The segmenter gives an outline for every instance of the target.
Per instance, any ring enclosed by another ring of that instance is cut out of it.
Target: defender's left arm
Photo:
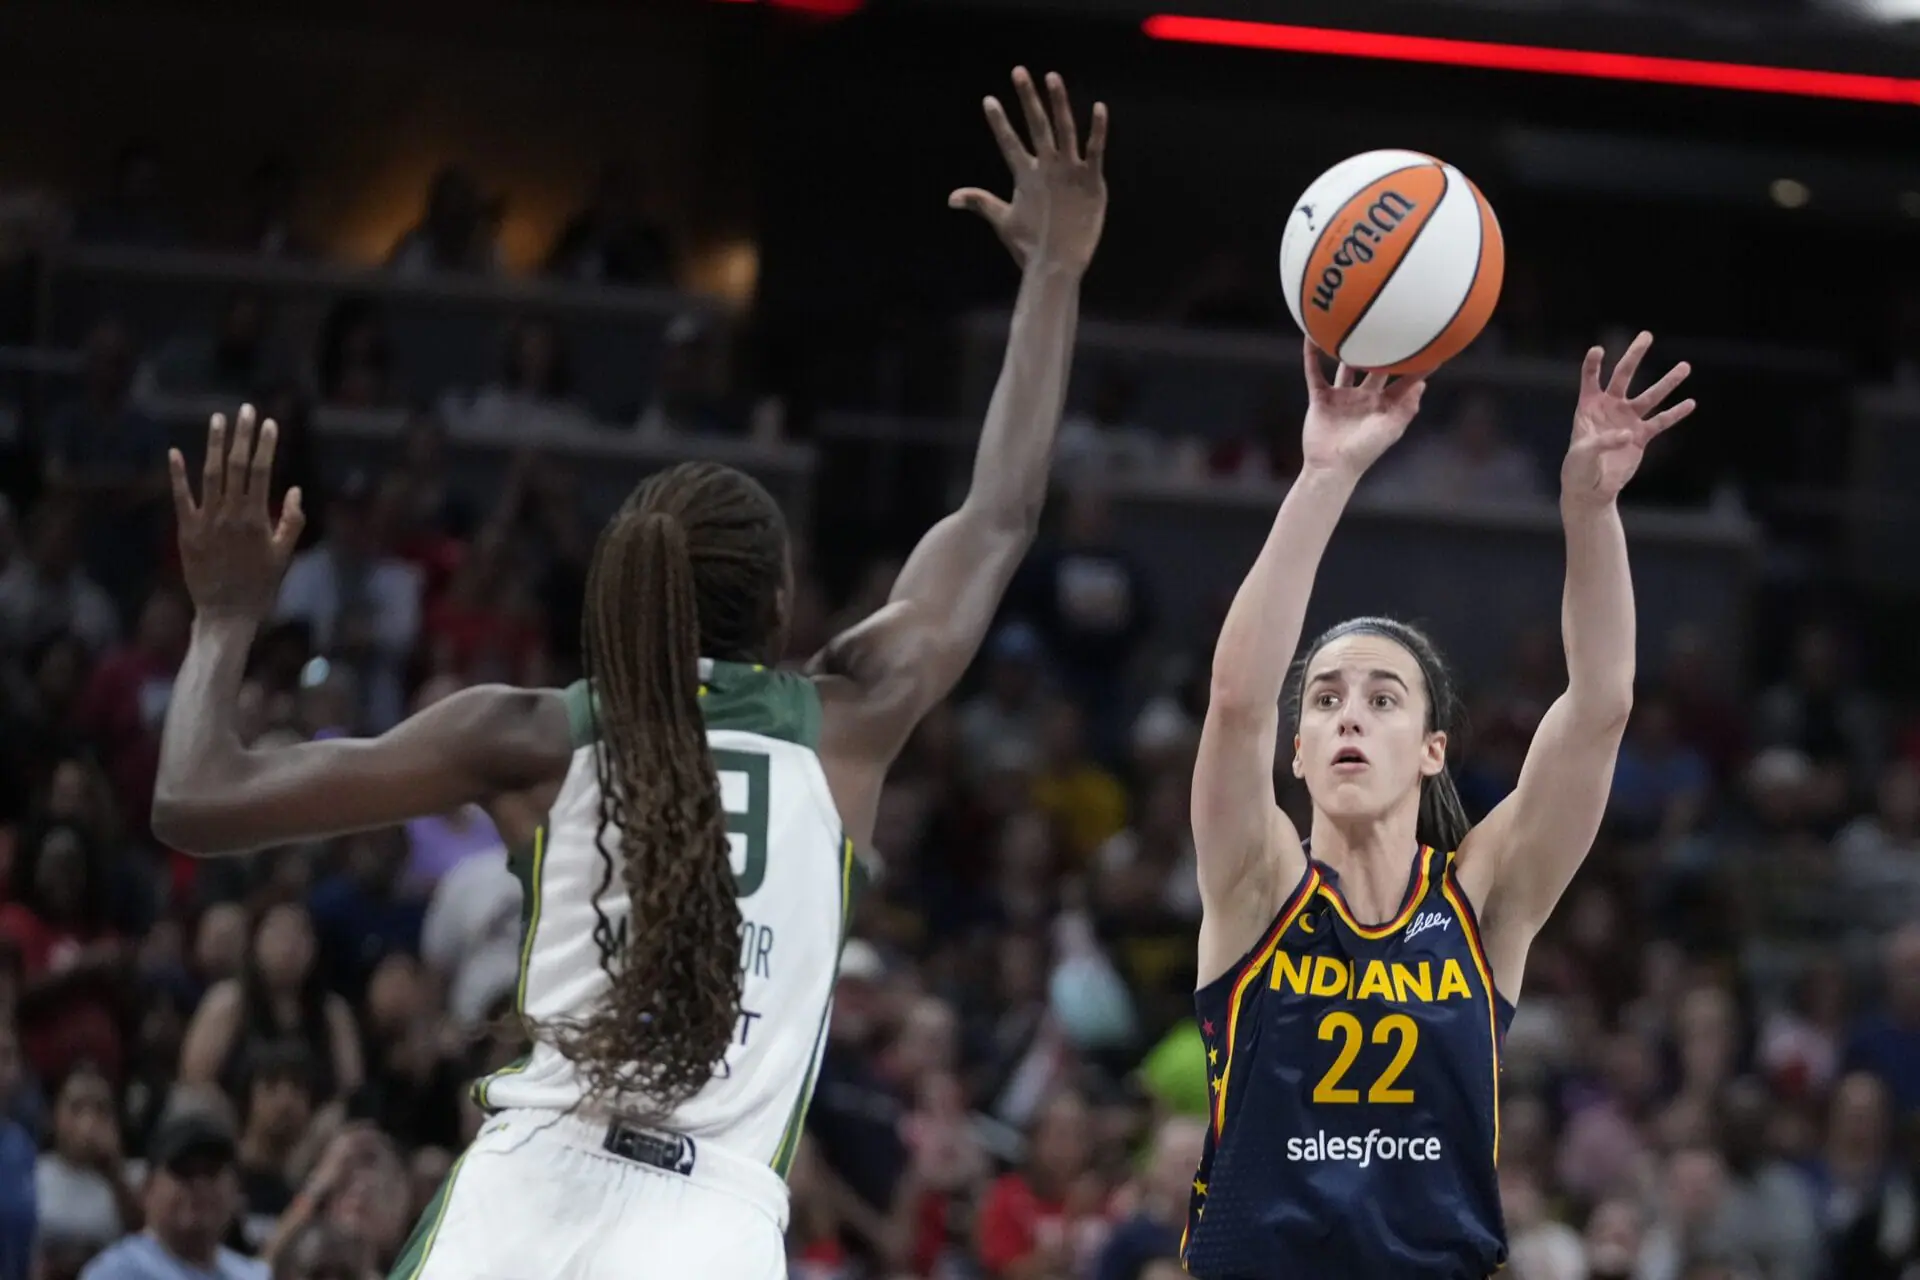
[[[1603,388],[1599,380],[1604,354],[1596,347],[1586,358],[1571,444],[1563,467],[1561,505],[1568,557],[1561,622],[1570,684],[1547,712],[1534,736],[1515,790],[1468,837],[1460,853],[1461,876],[1484,918],[1495,970],[1509,970],[1501,989],[1516,995],[1526,949],[1587,856],[1605,812],[1618,749],[1632,705],[1636,636],[1633,586],[1617,497],[1636,471],[1650,440],[1693,413],[1693,399],[1661,412],[1660,407],[1691,372],[1683,362],[1638,396],[1629,396],[1630,384],[1653,339],[1642,332],[1629,348]]]

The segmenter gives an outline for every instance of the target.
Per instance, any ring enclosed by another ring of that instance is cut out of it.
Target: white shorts
[[[450,1173],[390,1275],[396,1280],[785,1280],[786,1184],[770,1169],[701,1143],[693,1148],[690,1172],[671,1171],[608,1152],[608,1125],[547,1112],[506,1111],[490,1119]]]

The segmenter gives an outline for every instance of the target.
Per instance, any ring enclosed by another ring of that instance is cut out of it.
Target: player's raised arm
[[[1020,561],[1031,545],[1047,492],[1049,467],[1064,402],[1077,324],[1080,283],[1100,238],[1107,200],[1102,168],[1107,128],[1106,107],[1095,103],[1084,153],[1064,84],[1058,75],[1048,75],[1046,104],[1024,68],[1012,74],[1033,145],[1024,147],[998,100],[987,98],[984,112],[1015,179],[1010,203],[974,187],[953,192],[949,204],[977,212],[991,224],[1023,269],[1004,362],[984,423],[969,489],[961,506],[930,529],[910,555],[884,609],[833,641],[815,663],[831,707],[824,753],[835,758],[889,763],[919,719],[952,689],[973,659]]]
[[[1310,403],[1303,431],[1303,468],[1284,500],[1258,557],[1234,598],[1217,641],[1192,793],[1192,817],[1201,892],[1208,916],[1202,932],[1203,970],[1209,955],[1230,964],[1268,923],[1281,895],[1305,872],[1299,837],[1274,801],[1273,771],[1280,726],[1279,703],[1300,635],[1314,578],[1331,535],[1361,476],[1400,437],[1418,409],[1425,382],[1416,378],[1393,382],[1378,373],[1361,380],[1343,364],[1329,383],[1318,350],[1309,342],[1303,347]]]
[[[472,688],[442,701],[375,740],[342,739],[258,749],[242,744],[237,722],[238,695],[251,642],[275,602],[276,591],[304,523],[299,489],[289,491],[277,524],[269,515],[268,494],[277,430],[272,420],[261,425],[256,449],[254,410],[244,407],[231,428],[219,414],[211,420],[202,493],[196,503],[178,450],[169,455],[183,566],[196,611],[190,647],[177,678],[163,733],[152,820],[157,835],[172,846],[202,854],[238,852],[295,838],[312,838],[381,826],[486,800],[563,773],[571,753],[567,714],[560,695],[497,687]]]
[[[1633,587],[1617,497],[1637,470],[1649,441],[1694,412],[1691,398],[1663,411],[1660,407],[1689,375],[1689,366],[1682,362],[1637,397],[1629,387],[1653,339],[1645,332],[1634,340],[1604,387],[1600,382],[1604,353],[1596,347],[1586,357],[1570,447],[1563,466],[1561,505],[1568,555],[1561,622],[1570,684],[1543,716],[1514,791],[1469,836],[1461,852],[1461,874],[1471,893],[1486,903],[1483,913],[1496,980],[1507,997],[1517,998],[1526,949],[1590,850],[1604,813],[1618,749],[1631,707],[1635,669],[1636,620]]]

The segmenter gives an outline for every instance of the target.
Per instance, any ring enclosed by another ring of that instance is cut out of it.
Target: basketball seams
[[[1420,163],[1406,164],[1369,179],[1361,184],[1341,202],[1334,217],[1330,218],[1302,260],[1301,277],[1295,286],[1302,327],[1309,328],[1306,315],[1306,297],[1307,283],[1328,237],[1340,223],[1338,210],[1344,210],[1370,189],[1386,183],[1404,174],[1427,168],[1440,169],[1443,183],[1442,198],[1447,188],[1444,166],[1427,158]],[[1328,354],[1335,354],[1338,348],[1357,326],[1357,320],[1343,331],[1332,344]],[[1414,236],[1409,239],[1409,249],[1418,232],[1417,227]],[[1430,213],[1420,226],[1432,218]]]
[[[1341,336],[1335,347],[1343,347],[1359,328],[1399,269],[1411,256],[1424,232],[1435,220],[1452,186],[1446,165],[1436,163],[1435,167],[1441,178],[1441,188],[1431,210],[1412,230],[1398,259],[1384,277]]]
[[[1493,231],[1497,234],[1498,224],[1488,203],[1476,184],[1462,175],[1475,206],[1474,230],[1477,238],[1475,264],[1468,285],[1453,313],[1428,342],[1418,350],[1383,370],[1391,374],[1410,375],[1425,371],[1418,368],[1424,357],[1436,348],[1445,344],[1454,336],[1454,327],[1479,295],[1489,247],[1494,237],[1489,234],[1489,222],[1493,223]]]

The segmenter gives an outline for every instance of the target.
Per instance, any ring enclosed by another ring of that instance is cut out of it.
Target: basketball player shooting
[[[1561,618],[1570,684],[1541,720],[1514,792],[1471,830],[1446,766],[1459,698],[1431,641],[1410,625],[1384,618],[1352,619],[1313,641],[1288,679],[1319,560],[1359,480],[1409,426],[1425,383],[1340,370],[1329,382],[1313,344],[1305,345],[1310,404],[1303,432],[1303,465],[1218,637],[1191,812],[1203,904],[1196,1006],[1207,1051],[1213,1110],[1205,1155],[1195,1182],[1183,1257],[1199,1280],[1290,1280],[1305,1276],[1379,1280],[1483,1280],[1503,1264],[1507,1250],[1495,1172],[1499,1138],[1499,1051],[1533,940],[1589,851],[1602,817],[1634,686],[1635,602],[1617,499],[1655,437],[1693,412],[1692,400],[1660,409],[1689,373],[1682,363],[1637,396],[1629,388],[1652,340],[1641,333],[1602,385],[1602,352],[1588,353],[1560,482],[1567,565]],[[1281,695],[1291,685],[1286,761],[1312,799],[1307,841],[1273,799]]]
[[[170,458],[185,574],[197,611],[165,727],[152,823],[162,840],[198,854],[221,854],[389,825],[478,803],[510,841],[526,897],[515,1010],[531,1033],[530,1053],[476,1086],[489,1119],[433,1200],[393,1273],[400,1280],[774,1279],[785,1276],[786,1174],[795,1156],[821,1052],[842,935],[886,771],[919,719],[949,693],[971,661],[1036,530],[1068,378],[1081,282],[1104,226],[1106,109],[1096,104],[1084,153],[1063,82],[1048,76],[1046,102],[1024,69],[1012,77],[1032,144],[1024,146],[995,99],[984,110],[1014,177],[1011,201],[968,187],[949,200],[986,218],[1023,268],[1006,354],[963,504],[928,532],[906,562],[883,609],[830,643],[806,674],[779,671],[793,595],[790,542],[781,511],[758,482],[729,467],[700,463],[671,467],[644,480],[601,534],[590,569],[584,623],[586,680],[564,691],[477,686],[445,699],[382,736],[263,748],[242,742],[235,716],[244,664],[303,525],[299,492],[289,493],[277,523],[268,516],[276,424],[213,418],[198,497],[177,451]]]

